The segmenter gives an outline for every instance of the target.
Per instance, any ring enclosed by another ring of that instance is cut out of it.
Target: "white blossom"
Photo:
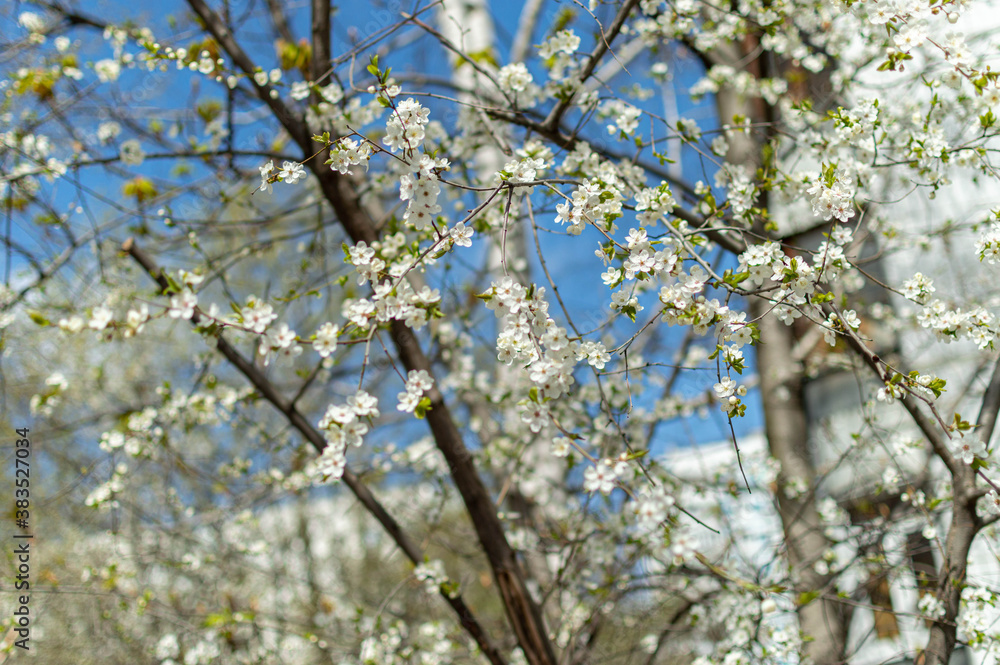
[[[512,63],[501,68],[497,75],[497,79],[500,85],[502,90],[516,93],[525,91],[534,80],[531,74],[523,63]]]
[[[293,184],[301,178],[305,177],[304,165],[294,162],[284,161],[281,169],[278,174],[279,179],[288,184]]]
[[[195,308],[197,305],[197,297],[193,292],[188,289],[183,289],[180,293],[171,297],[169,313],[170,317],[174,318],[191,319],[194,313]]]
[[[976,458],[984,458],[986,455],[986,444],[981,440],[979,436],[972,431],[962,431],[953,437],[953,447],[957,456],[966,464],[972,464]]]

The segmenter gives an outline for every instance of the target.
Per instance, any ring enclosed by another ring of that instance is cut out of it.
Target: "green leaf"
[[[47,326],[52,325],[50,321],[37,311],[29,311],[28,314],[30,318],[36,325],[43,326]]]
[[[182,289],[180,285],[176,282],[174,278],[165,271],[161,270],[161,274],[168,283],[168,287],[164,291],[165,294],[169,294],[180,293]]]
[[[796,603],[797,606],[800,607],[807,605],[820,596],[820,592],[818,590],[809,591],[800,593],[797,598]]]
[[[231,622],[231,616],[227,613],[213,613],[206,617],[203,625],[207,628],[225,624]]]
[[[737,286],[750,277],[750,271],[746,271],[738,273],[734,273],[730,270],[727,270],[724,274],[724,283],[733,286]]]
[[[417,405],[414,411],[415,416],[419,419],[425,419],[427,412],[431,411],[432,404],[429,397],[424,396]]]

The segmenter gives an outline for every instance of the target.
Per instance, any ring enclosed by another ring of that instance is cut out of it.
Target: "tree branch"
[[[284,10],[279,0],[266,0],[271,18],[276,31],[280,37],[290,44],[294,43],[294,36],[290,29]]]
[[[428,395],[433,405],[426,418],[438,446],[448,462],[452,477],[461,495],[499,588],[508,618],[530,665],[555,665],[556,657],[538,606],[526,588],[523,572],[507,540],[495,507],[442,395],[435,386]],[[308,166],[316,176],[325,197],[353,242],[374,242],[378,236],[371,219],[360,206],[351,181],[311,159]],[[254,64],[238,44],[231,32],[203,0],[188,0],[190,6],[202,18],[211,34],[244,73],[252,76]],[[394,320],[390,325],[390,334],[401,361],[407,370],[422,369],[431,372],[430,362],[412,331],[402,321]],[[309,132],[300,119],[294,116],[279,98],[270,98],[270,85],[257,86],[258,93],[306,155],[313,153]]]
[[[929,418],[923,414],[918,405],[904,398],[899,400],[913,421],[928,440],[936,454],[940,457],[954,477],[958,476],[964,466],[959,464],[952,454],[941,432]],[[880,381],[885,382],[891,378],[887,371],[882,369],[883,361],[870,349],[863,342],[850,326],[844,326],[845,338],[849,347],[856,352],[875,374]],[[840,312],[835,312],[840,316]]]
[[[39,5],[48,9],[62,16],[69,26],[79,26],[92,27],[100,30],[104,30],[108,24],[95,18],[66,8],[57,2],[46,2],[35,0]]]
[[[311,34],[312,44],[312,55],[310,65],[310,75],[313,82],[318,82],[330,71],[331,51],[331,24],[330,17],[331,5],[330,0],[312,0]]]
[[[610,49],[610,43],[617,37],[630,13],[640,0],[626,0],[618,12],[607,32],[601,31],[600,39],[590,55],[579,77],[578,82],[573,94],[565,97],[559,101],[549,114],[543,124],[550,130],[556,130],[560,124],[563,114],[568,110],[575,96],[575,91],[580,89],[589,78],[596,68],[600,60]]]
[[[290,401],[283,397],[263,373],[235,349],[220,332],[217,337],[216,348],[286,419],[320,454],[328,445],[322,434],[312,426]],[[412,563],[421,564],[424,560],[422,553],[413,543],[396,520],[389,514],[368,488],[355,474],[345,467],[342,480],[358,500],[380,524],[386,532]],[[493,665],[506,665],[504,660],[460,595],[453,595],[443,588],[438,591],[458,617],[462,626],[470,635]],[[168,290],[169,283],[156,263],[129,238],[122,244],[122,250],[131,256],[159,286],[162,294]],[[200,313],[196,310],[191,319],[192,325],[197,326],[201,319]]]
[[[545,123],[530,119],[521,114],[503,110],[493,109],[486,112],[490,115],[505,121],[534,131],[548,139],[561,148],[571,151],[581,139],[564,134],[558,128],[550,130]],[[746,250],[746,244],[740,239],[732,236],[721,230],[713,228],[709,220],[704,217],[679,206],[670,213],[705,233],[708,238],[732,254],[739,254]],[[669,182],[682,188],[686,191],[691,188],[688,184],[666,173],[661,172],[656,174],[662,177]],[[644,167],[650,170],[648,165],[643,164]],[[606,156],[605,152],[599,153]]]
[[[988,445],[996,426],[998,414],[1000,410],[1000,358],[995,363],[988,387],[983,397],[981,408],[977,421],[980,436],[983,442]]]
[[[527,0],[524,4],[519,18],[517,30],[509,55],[511,63],[523,62],[527,57],[536,25],[541,11],[542,0]]]

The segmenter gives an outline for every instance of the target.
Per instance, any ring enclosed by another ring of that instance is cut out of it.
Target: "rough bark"
[[[750,315],[759,327],[760,339],[756,352],[766,436],[770,453],[780,464],[775,494],[785,539],[786,555],[801,602],[797,609],[800,630],[808,639],[804,646],[805,655],[816,665],[832,665],[844,662],[847,628],[843,608],[825,593],[830,579],[813,568],[829,547],[815,503],[815,466],[808,447],[810,426],[803,394],[805,375],[803,365],[791,353],[797,342],[795,331],[770,314],[771,303],[761,298],[751,298],[749,304]],[[724,87],[717,95],[716,101],[720,122],[731,123],[734,116],[744,116],[766,126],[775,120],[774,111],[761,100],[747,100],[730,88]],[[760,163],[762,148],[768,139],[766,135],[737,133],[731,138],[727,163],[743,166],[752,173]],[[766,75],[763,63],[751,59],[755,44],[749,36],[743,46],[732,44],[705,55],[706,65],[720,63],[751,69],[755,75]],[[790,481],[805,483],[806,491],[794,495],[784,491]],[[759,204],[767,205],[767,196],[763,195]]]
[[[927,648],[924,654],[923,665],[947,665],[957,642],[957,620],[960,609],[961,593],[966,579],[970,549],[975,538],[985,524],[976,511],[976,502],[979,495],[975,486],[976,474],[970,466],[960,465],[953,472],[953,513],[944,548],[944,558],[937,576],[938,589],[937,596],[944,608],[944,617],[931,625]],[[977,422],[978,427],[976,431],[983,441],[989,442],[995,429],[1000,408],[1000,360],[994,366],[991,379],[983,398]]]
[[[837,602],[822,593],[828,582],[827,577],[817,573],[813,567],[829,546],[815,504],[815,473],[808,449],[809,426],[802,394],[803,371],[801,365],[791,358],[790,351],[795,342],[792,329],[771,316],[764,316],[769,306],[764,300],[751,300],[751,314],[760,327],[760,342],[757,347],[757,358],[766,434],[770,453],[781,465],[775,494],[785,537],[786,554],[800,593],[811,599],[797,608],[801,632],[812,640],[805,644],[805,654],[817,665],[832,665],[844,662],[846,635],[842,609]],[[808,491],[790,497],[784,490],[789,480],[805,480]],[[810,598],[815,592],[821,592],[817,598]]]
[[[959,614],[962,588],[965,586],[969,552],[973,541],[981,526],[975,507],[975,498],[970,498],[974,477],[970,468],[963,478],[955,480],[952,520],[945,542],[943,562],[938,574],[937,597],[944,609],[943,617],[931,625],[927,647],[920,660],[923,665],[947,665],[957,642],[957,618]]]

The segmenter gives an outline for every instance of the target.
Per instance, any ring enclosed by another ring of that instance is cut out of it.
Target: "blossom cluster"
[[[611,356],[602,342],[595,340],[570,340],[565,329],[559,326],[548,314],[548,304],[545,298],[545,289],[533,285],[528,289],[507,276],[498,281],[494,281],[489,291],[481,297],[486,300],[486,305],[504,322],[497,336],[498,359],[508,365],[518,363],[525,367],[525,375],[532,389],[528,398],[520,402],[521,419],[534,432],[540,432],[549,422],[547,402],[566,395],[575,381],[573,374],[576,363],[584,360],[595,369],[603,369]]]
[[[675,503],[674,498],[663,484],[651,487],[644,487],[634,508],[638,526],[643,533],[653,532],[671,516],[671,511]]]
[[[970,339],[981,349],[992,348],[996,335],[996,318],[994,314],[982,306],[977,306],[969,311],[964,311],[960,308],[951,309],[942,301],[936,299],[927,304],[917,315],[917,321],[921,326],[934,332],[937,340],[948,343],[963,339]]]
[[[827,319],[824,329],[828,334],[837,331],[834,319],[830,319],[812,299],[819,285],[831,285],[852,268],[844,249],[852,240],[853,236],[849,229],[837,228],[830,234],[829,239],[818,246],[812,264],[805,255],[787,255],[779,244],[771,241],[749,246],[739,257],[739,270],[741,275],[746,275],[746,283],[752,287],[766,287],[777,284],[780,288],[768,296],[774,304],[773,315],[789,326],[805,313],[818,322]],[[848,323],[852,329],[856,329],[860,322],[851,317]]]
[[[397,406],[398,410],[411,413],[415,411],[426,393],[432,389],[434,384],[434,380],[426,370],[411,370],[408,375],[405,385],[405,391],[398,394],[397,398],[399,402]]]
[[[742,403],[740,398],[745,396],[747,392],[746,386],[737,384],[735,381],[728,377],[722,377],[721,381],[716,383],[713,388],[716,396],[720,403],[720,408],[727,416],[742,415],[745,411],[745,407]]]
[[[614,220],[622,215],[622,204],[624,197],[620,190],[603,180],[595,178],[579,186],[573,193],[570,201],[559,203],[556,207],[557,215],[555,221],[560,224],[568,223],[567,232],[573,235],[579,235],[588,224],[598,225],[606,230],[611,230]]]
[[[423,328],[429,319],[429,312],[433,310],[439,302],[441,297],[438,290],[425,285],[418,291],[414,291],[409,281],[404,279],[400,279],[395,282],[387,280],[375,285],[372,298],[345,299],[342,306],[342,315],[361,330],[367,330],[374,323],[382,324],[395,320],[401,320],[408,326],[416,330]]]
[[[904,282],[903,287],[903,295],[907,298],[921,305],[926,304],[929,299],[937,289],[933,285],[933,280],[917,271],[912,278]]]
[[[986,231],[982,233],[976,242],[975,249],[981,261],[985,261],[991,265],[995,265],[1000,259],[1000,223],[994,222]]]
[[[442,209],[438,202],[438,198],[441,192],[439,181],[435,169],[446,167],[446,164],[440,164],[426,155],[422,155],[414,172],[403,175],[400,180],[400,199],[407,202],[407,208],[403,219],[410,223],[418,231],[422,230],[433,222]]]
[[[348,447],[361,447],[364,435],[368,433],[370,420],[380,416],[377,398],[362,390],[358,390],[344,405],[334,404],[329,406],[317,426],[324,434],[327,444],[320,456],[314,460],[309,473],[317,482],[325,482],[341,478],[346,467],[346,452]]]
[[[812,208],[814,214],[828,220],[835,217],[838,221],[846,222],[855,215],[853,203],[853,178],[847,173],[843,171],[832,172],[827,176],[816,181],[806,192],[812,197]]]
[[[348,137],[341,139],[330,147],[330,161],[331,169],[335,170],[342,174],[353,174],[351,167],[355,165],[364,165],[367,172],[369,161],[374,150],[367,141],[358,141]]]
[[[588,492],[599,492],[606,495],[611,493],[619,480],[625,479],[630,470],[629,464],[622,458],[615,459],[605,458],[587,467],[584,473],[583,489]]]
[[[409,98],[398,103],[387,123],[387,132],[382,141],[393,152],[402,151],[406,153],[419,149],[422,145],[425,137],[425,129],[428,123],[429,115],[429,110],[413,99]]]
[[[427,593],[436,594],[442,584],[445,584],[448,580],[443,561],[435,559],[418,564],[415,568],[413,574],[415,578],[423,584],[424,589]]]
[[[637,213],[636,218],[642,227],[652,226],[665,220],[667,214],[671,213],[676,206],[676,202],[668,184],[662,180],[657,188],[644,188],[635,195],[635,209]]]
[[[970,585],[962,588],[961,603],[961,609],[958,616],[958,629],[960,634],[966,642],[982,649],[995,652],[1000,646],[1000,633],[997,632],[995,624],[995,610],[998,600],[997,593],[987,588]]]

